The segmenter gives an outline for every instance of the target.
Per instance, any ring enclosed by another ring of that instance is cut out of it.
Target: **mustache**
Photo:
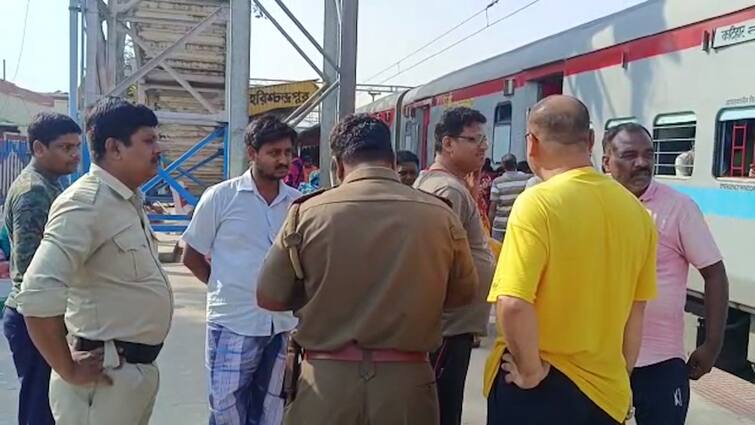
[[[632,172],[631,175],[633,177],[644,175],[650,176],[651,174],[652,176],[652,171],[649,167],[647,168],[638,169]]]

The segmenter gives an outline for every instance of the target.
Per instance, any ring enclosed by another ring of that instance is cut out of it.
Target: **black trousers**
[[[690,398],[690,389],[687,364],[681,359],[677,358],[651,365],[634,369],[631,377],[634,405],[636,409],[635,418],[638,425],[683,425],[686,420]]]
[[[619,425],[616,421],[579,390],[577,386],[562,373],[552,366],[548,375],[537,387],[529,390],[524,390],[513,384],[506,383],[504,372],[499,370],[488,399],[488,425]]]
[[[431,355],[431,362],[435,371],[440,411],[440,425],[460,425],[461,421],[465,384],[474,338],[472,333],[448,337],[444,337],[441,347]]]

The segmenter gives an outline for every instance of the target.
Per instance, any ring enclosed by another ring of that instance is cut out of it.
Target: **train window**
[[[622,124],[629,123],[638,123],[638,121],[636,117],[626,117],[622,118],[618,118],[610,119],[606,122],[605,126],[605,130],[615,127]]]
[[[494,163],[505,154],[510,152],[511,148],[512,107],[510,103],[504,103],[496,106],[494,118],[494,122],[493,143],[491,155]]]
[[[714,163],[714,176],[719,177],[755,177],[755,107],[746,108],[730,109],[722,111],[718,121],[716,155]]]
[[[662,114],[656,117],[653,128],[653,144],[655,152],[655,175],[661,175],[687,177],[692,175],[694,164],[694,146],[696,130],[696,117],[694,113]]]

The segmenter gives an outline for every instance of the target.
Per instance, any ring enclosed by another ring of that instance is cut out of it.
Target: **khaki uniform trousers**
[[[384,362],[378,363],[367,360],[359,362],[350,362],[327,360],[306,360],[302,363],[296,398],[286,409],[284,425],[437,425],[439,421],[437,393],[434,373],[429,363],[410,363]]]
[[[51,375],[49,395],[52,412],[57,425],[147,425],[151,416],[159,385],[159,370],[154,364],[139,364],[123,363],[119,369],[106,369],[106,374],[112,378],[113,386],[98,385],[74,386],[64,381],[54,370]]]

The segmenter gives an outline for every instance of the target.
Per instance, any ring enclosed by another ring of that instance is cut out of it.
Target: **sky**
[[[486,8],[492,0],[360,0],[359,8],[357,81],[361,83],[375,83],[416,86],[455,70],[534,41],[642,2],[642,0],[499,0],[472,19],[426,48],[402,61],[398,61],[463,21]],[[6,59],[6,78],[22,87],[38,91],[68,91],[68,0],[28,0],[28,16],[25,20],[27,0],[0,0],[0,14],[3,18],[3,33],[0,45],[0,59]],[[288,79],[293,80],[317,78],[317,75],[277,31],[269,20],[252,18],[251,58],[250,75],[254,78]],[[325,0],[283,0],[316,39],[321,40],[323,31],[323,5]],[[272,0],[262,0],[263,4],[290,32],[303,45],[308,43]],[[316,63],[323,63],[315,48],[309,46],[304,49]],[[524,6],[528,6],[511,17],[492,23]],[[358,98],[357,104],[369,102],[370,97],[363,94]],[[479,33],[452,47],[459,40],[479,30]]]

